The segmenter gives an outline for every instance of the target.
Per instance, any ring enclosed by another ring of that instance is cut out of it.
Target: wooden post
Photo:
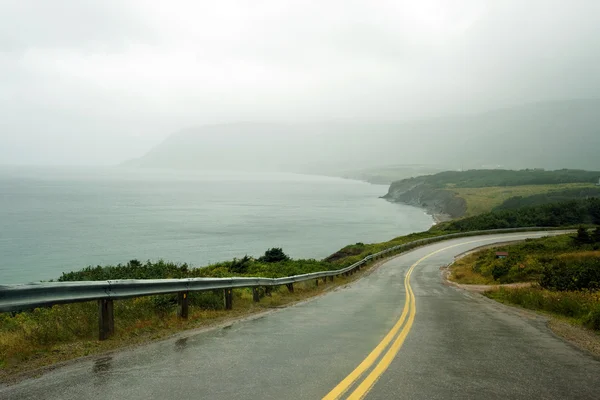
[[[178,311],[178,315],[180,318],[187,319],[188,317],[189,304],[188,301],[188,292],[186,291],[184,292],[179,292],[178,295],[178,304],[179,306]]]
[[[315,281],[316,287],[318,287],[319,286],[319,282],[318,277]]]
[[[224,289],[225,305],[225,309],[230,310],[232,309],[232,289],[230,288],[226,288],[228,289]]]
[[[255,302],[259,302],[260,300],[259,292],[259,288],[258,287],[254,287],[252,288],[253,296],[253,301]]]
[[[293,294],[294,290],[293,283],[290,283],[286,284],[286,286],[291,294],[292,292]]]
[[[99,316],[99,340],[105,340],[114,334],[114,311],[113,300],[107,299],[98,300]]]

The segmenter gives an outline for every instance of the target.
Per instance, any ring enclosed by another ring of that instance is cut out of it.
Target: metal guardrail
[[[391,247],[371,255],[345,268],[279,278],[243,277],[131,280],[88,281],[66,282],[46,282],[10,285],[0,285],[0,312],[17,312],[40,307],[97,300],[99,307],[99,340],[107,339],[114,331],[113,300],[164,294],[178,294],[179,315],[187,319],[188,309],[187,293],[200,291],[223,290],[226,309],[232,309],[232,288],[252,288],[254,301],[259,301],[258,287],[264,287],[268,293],[271,287],[285,285],[293,292],[293,283],[312,280],[327,279],[333,280],[334,276],[352,274],[373,260],[399,253],[424,245],[456,238],[504,233],[565,230],[563,228],[537,228],[499,229],[442,235],[430,238],[422,239]]]
[[[418,240],[389,248],[369,256],[347,267],[340,269],[279,278],[242,277],[220,278],[155,279],[145,280],[119,280],[97,281],[57,282],[34,283],[10,285],[0,285],[0,312],[18,311],[57,304],[71,303],[105,299],[122,299],[145,296],[183,292],[204,291],[219,289],[244,288],[278,286],[350,273],[372,260],[395,253],[411,249],[419,246],[455,238],[493,234],[515,232],[562,230],[553,228],[518,228],[516,229],[503,229],[451,234]]]

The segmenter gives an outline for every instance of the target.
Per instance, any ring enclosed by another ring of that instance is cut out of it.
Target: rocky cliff
[[[402,203],[424,208],[431,214],[438,217],[438,219],[448,219],[461,217],[465,214],[467,207],[465,199],[459,197],[450,190],[434,188],[419,178],[412,178],[392,183],[387,194],[382,197],[388,200],[388,201]]]

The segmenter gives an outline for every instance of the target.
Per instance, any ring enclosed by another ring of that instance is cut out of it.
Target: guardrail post
[[[288,289],[290,293],[294,293],[294,290],[293,283],[290,283],[286,284],[286,286]]]
[[[98,299],[99,315],[99,340],[105,340],[114,334],[114,311],[113,300],[109,299]]]
[[[317,288],[319,285],[319,280],[318,277],[315,281],[315,284]]]
[[[179,292],[178,295],[178,304],[179,306],[178,311],[178,315],[180,318],[187,319],[188,317],[189,304],[188,299],[188,292],[186,291],[184,292]]]
[[[259,302],[260,300],[259,292],[259,288],[258,287],[254,287],[252,288],[253,296],[253,301],[255,302]]]
[[[272,287],[270,286],[266,286],[265,289],[265,296],[267,296],[271,297],[271,295]]]
[[[231,310],[232,308],[232,289],[230,288],[226,288],[228,289],[224,289],[225,305],[225,309],[227,310]]]

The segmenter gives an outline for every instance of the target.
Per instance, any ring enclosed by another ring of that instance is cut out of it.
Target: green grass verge
[[[534,286],[525,288],[500,288],[496,290],[485,292],[486,296],[499,302],[517,305],[527,309],[546,312],[562,317],[566,317],[571,321],[597,331],[600,331],[600,291],[553,291]]]

